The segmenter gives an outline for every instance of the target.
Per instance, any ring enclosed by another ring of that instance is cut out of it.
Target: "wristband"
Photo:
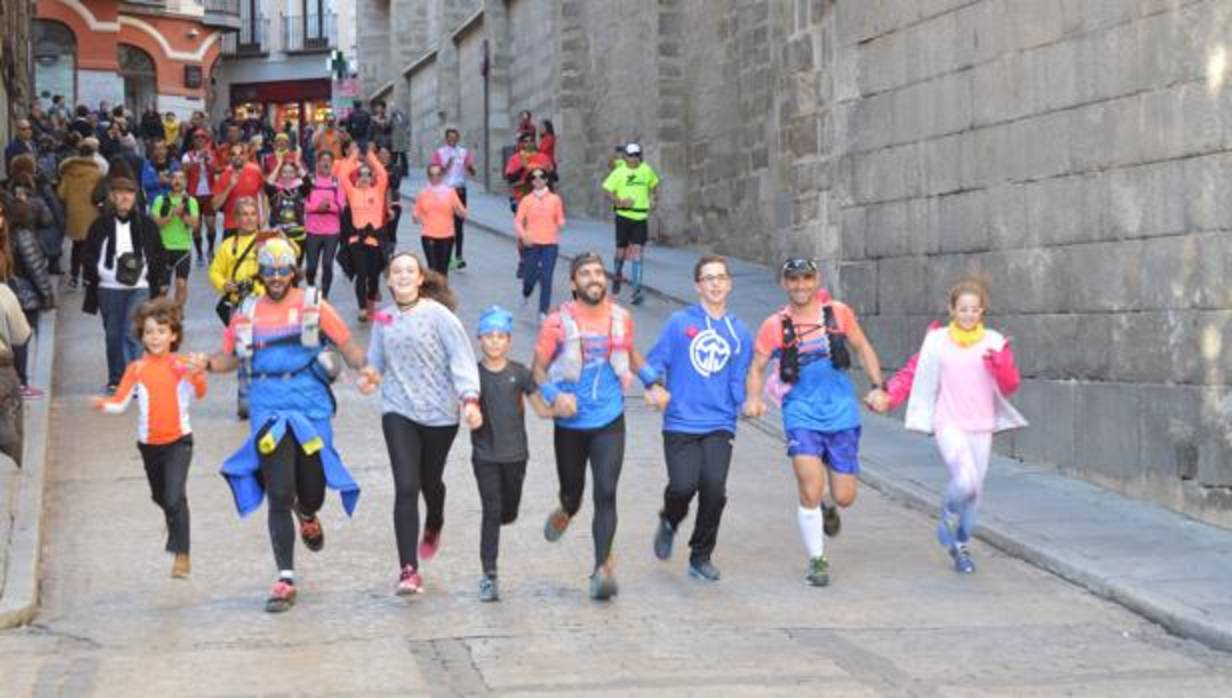
[[[468,405],[472,405],[479,406],[480,402],[478,397],[470,394],[462,397],[461,402],[463,406]]]
[[[870,387],[871,390],[880,390],[885,391],[885,383],[873,382]]]
[[[540,393],[547,404],[553,404],[561,392],[556,385],[550,382],[545,382],[539,386]]]
[[[648,364],[644,364],[637,372],[638,378],[642,381],[644,388],[649,388],[658,382],[659,378],[658,372]]]

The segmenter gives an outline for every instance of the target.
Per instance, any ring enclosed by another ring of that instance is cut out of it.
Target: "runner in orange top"
[[[467,217],[467,211],[455,189],[443,183],[444,169],[441,165],[433,164],[427,167],[429,185],[417,195],[413,211],[413,220],[421,225],[421,239],[427,264],[434,271],[447,275],[456,233],[454,222],[455,215],[463,219]]]
[[[92,400],[96,409],[113,414],[123,413],[135,395],[139,404],[138,449],[142,457],[153,500],[163,509],[167,527],[166,551],[175,555],[171,575],[176,578],[187,577],[191,569],[189,553],[189,509],[186,496],[186,484],[193,444],[188,414],[188,404],[194,394],[199,400],[207,394],[204,372],[191,370],[183,357],[172,353],[178,349],[183,332],[181,307],[170,298],[162,297],[142,304],[137,313],[134,330],[145,347],[145,355],[128,366],[116,391],[111,398],[97,397]]]

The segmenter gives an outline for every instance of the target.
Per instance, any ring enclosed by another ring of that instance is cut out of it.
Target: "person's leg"
[[[731,432],[720,430],[704,435],[701,440],[702,460],[701,466],[698,508],[694,531],[690,541],[691,561],[709,561],[717,542],[717,535],[722,514],[726,501],[726,485],[732,454],[732,440],[734,436]]]
[[[699,435],[664,431],[663,436],[664,457],[669,479],[664,491],[664,503],[659,516],[674,532],[687,515],[691,501],[698,489],[703,457],[702,443]]]
[[[613,293],[619,294],[623,279],[623,269],[629,243],[629,219],[619,215],[615,215],[615,231],[616,249],[614,259],[614,265],[612,277],[613,281]]]
[[[321,267],[321,290],[323,298],[328,298],[334,277],[334,262],[340,242],[338,236],[329,236],[325,238],[322,246]]]
[[[502,504],[500,525],[508,525],[515,522],[519,512],[527,464],[526,460],[517,462],[502,464],[501,475],[501,498]]]
[[[580,508],[586,480],[586,464],[590,449],[591,432],[556,426],[554,430],[554,447],[559,485],[558,496],[560,507],[569,518],[573,517]]]
[[[423,455],[421,471],[421,487],[426,507],[424,527],[426,537],[430,534],[434,536],[438,535],[443,526],[446,491],[443,475],[449,452],[458,430],[458,425],[435,427],[420,427],[423,443]]]
[[[481,520],[480,557],[483,573],[488,576],[495,575],[497,571],[496,565],[499,543],[499,530],[503,513],[502,500],[501,464],[481,461],[476,459],[472,463],[479,491],[482,509]]]
[[[149,289],[134,289],[120,292],[125,294],[124,300],[123,331],[123,348],[125,365],[139,359],[144,351],[140,341],[131,330],[132,326],[132,321],[141,305],[150,299],[150,293]]]
[[[355,269],[355,274],[353,285],[358,309],[362,318],[367,316],[366,308],[367,304],[369,257],[362,243],[357,243],[352,246],[351,255]]]
[[[972,487],[972,493],[960,517],[957,534],[958,542],[967,544],[976,523],[978,506],[981,500],[990,457],[992,438],[992,432],[965,432],[967,447],[970,457],[970,479]]]
[[[265,485],[268,510],[268,528],[275,561],[281,578],[293,578],[295,529],[292,510],[297,495],[296,466],[298,444],[289,430],[270,453],[261,455],[261,476]],[[263,429],[260,435],[267,431]]]
[[[797,478],[799,502],[798,521],[802,542],[812,560],[824,556],[824,541],[820,503],[825,491],[826,479],[826,471],[820,457],[816,455],[794,455],[791,460]]]
[[[193,442],[190,435],[166,447],[165,456],[162,463],[164,472],[163,482],[164,490],[162,506],[166,515],[168,530],[167,552],[186,554],[190,552],[190,515],[186,492],[186,484],[193,451]]]
[[[166,552],[178,552],[172,549],[173,534],[172,521],[167,507],[166,464],[168,447],[146,444],[138,442],[138,450],[143,462],[152,501],[163,511],[167,527],[167,539],[165,543]]]
[[[539,300],[539,312],[546,315],[551,307],[553,277],[559,249],[559,245],[544,245],[541,252],[539,278],[540,293]]]
[[[317,286],[317,273],[323,246],[324,236],[309,234],[305,236],[304,245],[305,264],[304,279],[307,286]]]
[[[81,277],[84,264],[84,260],[86,245],[85,240],[73,240],[71,244],[70,259],[70,277],[69,282],[70,288],[75,288]]]
[[[11,347],[11,351],[13,355],[13,365],[22,387],[28,386],[28,374],[29,338],[25,343]]]
[[[326,491],[326,482],[324,469],[319,452],[308,454],[301,448],[297,446],[296,455],[296,510],[304,520],[312,520],[324,504]]]
[[[540,279],[542,250],[543,246],[539,245],[530,245],[525,248],[523,255],[522,296],[524,300],[529,298],[533,292],[536,282]]]
[[[464,220],[460,217],[454,216],[455,241],[457,257],[460,263],[464,258],[463,250],[464,232]],[[467,191],[465,187],[460,187],[455,189],[463,206],[467,206]]]
[[[420,487],[422,444],[419,431],[415,424],[401,415],[386,412],[382,417],[382,427],[389,455],[395,490],[394,524],[400,569],[409,566],[417,569],[419,564],[417,549],[419,533],[419,517],[418,502]]]
[[[594,482],[593,494],[594,514],[592,533],[595,543],[595,568],[600,567],[608,562],[617,525],[617,486],[623,464],[625,441],[625,430],[623,416],[595,434],[591,440],[590,461]]]
[[[125,336],[130,330],[130,325],[125,316],[126,300],[124,291],[105,288],[98,288],[99,312],[104,327],[108,378],[107,384],[113,387],[118,385],[126,366],[125,355]]]

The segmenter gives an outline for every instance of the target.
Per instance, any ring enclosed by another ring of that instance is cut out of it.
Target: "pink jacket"
[[[308,234],[319,235],[339,235],[341,226],[341,214],[345,204],[345,196],[340,182],[335,177],[324,177],[314,174],[312,178],[312,187],[305,204],[305,229]],[[319,211],[323,203],[327,206],[326,212]]]

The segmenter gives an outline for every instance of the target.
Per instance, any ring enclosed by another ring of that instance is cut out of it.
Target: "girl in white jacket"
[[[906,427],[910,430],[934,434],[942,456],[950,471],[937,532],[938,540],[949,552],[959,573],[972,573],[975,569],[967,545],[973,528],[989,462],[993,433],[1026,426],[1027,422],[1005,399],[1017,389],[1020,379],[1008,339],[984,326],[982,321],[987,305],[987,290],[981,282],[966,280],[953,287],[949,295],[950,325],[931,327],[920,350],[888,383],[889,404],[874,406],[890,410],[907,400]]]

